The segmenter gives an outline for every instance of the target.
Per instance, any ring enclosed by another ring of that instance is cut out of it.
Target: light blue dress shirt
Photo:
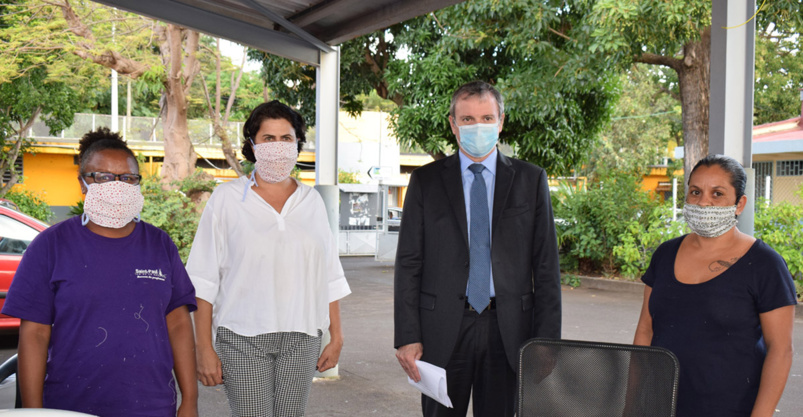
[[[492,236],[493,202],[495,181],[497,162],[497,149],[493,149],[495,150],[484,160],[480,163],[487,168],[481,172],[486,184],[489,219],[489,236]],[[462,178],[464,201],[466,209],[467,226],[471,224],[470,196],[470,192],[475,176],[473,172],[468,167],[475,163],[464,154],[458,150]],[[493,277],[493,272],[491,267],[490,288],[490,296],[495,298],[495,291]],[[470,227],[468,227],[469,242],[470,240]]]

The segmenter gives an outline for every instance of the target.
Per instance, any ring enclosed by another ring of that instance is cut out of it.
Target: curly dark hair
[[[84,172],[85,165],[94,154],[100,151],[111,149],[121,150],[127,153],[136,160],[136,156],[129,148],[118,132],[113,132],[107,127],[99,127],[98,129],[85,133],[79,142],[79,166],[80,172]]]
[[[243,135],[245,139],[242,148],[242,153],[245,159],[253,163],[257,162],[256,161],[251,142],[254,136],[258,131],[263,121],[267,119],[283,119],[288,121],[294,129],[297,140],[298,150],[300,153],[306,140],[305,132],[306,126],[302,116],[295,110],[277,100],[274,100],[269,102],[261,104],[253,109],[243,126]]]

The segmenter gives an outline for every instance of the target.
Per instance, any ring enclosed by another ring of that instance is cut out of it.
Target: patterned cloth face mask
[[[289,177],[296,164],[298,157],[298,147],[297,142],[268,142],[255,145],[252,141],[256,162],[255,167],[260,177],[265,181],[269,183],[277,183],[282,181]]]
[[[692,231],[700,236],[710,238],[719,236],[727,232],[737,224],[736,213],[737,206],[702,206],[690,204],[685,204],[683,208],[683,215],[688,225]]]
[[[460,141],[460,147],[468,154],[476,158],[480,158],[488,155],[497,143],[499,134],[499,124],[484,124],[479,123],[475,124],[458,126]]]
[[[118,229],[122,228],[132,221],[139,221],[139,216],[143,208],[144,198],[138,185],[133,185],[120,181],[113,181],[102,183],[87,184],[82,176],[81,179],[88,188],[84,202],[84,212],[82,216],[82,225],[86,225],[90,220],[99,226]]]

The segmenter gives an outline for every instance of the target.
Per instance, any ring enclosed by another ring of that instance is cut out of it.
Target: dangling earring
[[[135,218],[132,220],[136,223],[139,223],[141,220],[141,215],[139,214],[137,214]]]
[[[86,226],[88,224],[89,220],[89,218],[86,212],[83,212],[81,216],[81,220],[82,226]]]

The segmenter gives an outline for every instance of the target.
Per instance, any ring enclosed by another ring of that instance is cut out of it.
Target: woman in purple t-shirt
[[[18,371],[23,407],[64,409],[102,416],[176,416],[176,378],[182,399],[177,413],[181,416],[197,416],[197,391],[193,332],[189,312],[195,309],[194,290],[173,242],[165,232],[138,219],[144,201],[139,186],[141,178],[135,156],[118,134],[101,128],[86,135],[80,140],[78,181],[85,196],[83,215],[63,221],[43,231],[29,245],[13,280],[2,313],[21,319],[18,355]]]

